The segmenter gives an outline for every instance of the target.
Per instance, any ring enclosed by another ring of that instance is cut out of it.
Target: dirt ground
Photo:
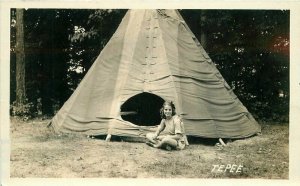
[[[100,139],[94,139],[78,134],[67,134],[59,135],[55,134],[50,130],[46,126],[49,120],[33,120],[25,122],[14,118],[11,119],[11,154],[10,158],[11,164],[11,177],[28,178],[32,177],[47,178],[83,178],[87,177],[100,178],[256,178],[279,179],[288,179],[289,167],[289,151],[288,147],[289,139],[289,129],[288,124],[266,124],[262,125],[262,135],[255,136],[250,138],[228,142],[226,147],[220,147],[215,145],[216,141],[204,139],[193,139],[190,145],[187,149],[180,151],[170,151],[155,149],[143,143],[139,143],[120,141],[106,142]]]

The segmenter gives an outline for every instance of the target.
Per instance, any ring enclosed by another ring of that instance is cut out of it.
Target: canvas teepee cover
[[[67,132],[81,132],[92,135],[103,135],[108,134],[126,136],[142,136],[156,127],[142,126],[123,120],[120,113],[122,104],[134,96],[144,92],[153,94],[165,100],[173,100],[175,104],[177,113],[181,115],[185,126],[186,134],[196,136],[212,138],[240,138],[250,136],[260,132],[260,127],[229,87],[205,51],[176,10],[129,10],[116,31],[73,94],[52,120],[52,126],[56,131]],[[144,100],[144,105],[146,108],[149,100]]]

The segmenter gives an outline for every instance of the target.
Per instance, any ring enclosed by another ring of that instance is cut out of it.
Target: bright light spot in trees
[[[79,66],[75,69],[76,73],[83,73],[83,67]]]

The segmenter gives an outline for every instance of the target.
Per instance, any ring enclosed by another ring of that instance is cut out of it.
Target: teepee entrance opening
[[[164,100],[160,97],[154,94],[148,93],[141,93],[131,97],[125,101],[121,107],[121,115],[122,119],[130,122],[137,125],[144,126],[152,126],[157,125],[159,124],[161,119],[160,114],[160,108],[162,107]]]

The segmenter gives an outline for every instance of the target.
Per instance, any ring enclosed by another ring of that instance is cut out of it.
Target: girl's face
[[[172,117],[172,107],[168,105],[165,105],[164,108],[164,113],[167,119],[168,118]]]

